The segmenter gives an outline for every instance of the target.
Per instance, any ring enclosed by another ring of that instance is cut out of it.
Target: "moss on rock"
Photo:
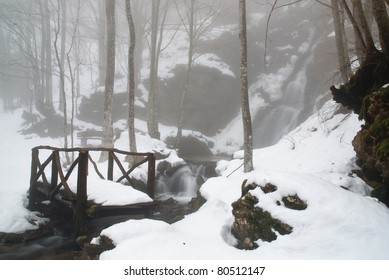
[[[232,228],[232,233],[238,241],[237,248],[242,249],[250,250],[258,248],[256,241],[260,239],[264,241],[270,242],[277,239],[277,232],[282,235],[289,234],[292,232],[293,228],[287,224],[279,220],[272,217],[270,213],[264,210],[257,205],[259,201],[256,196],[252,195],[250,191],[259,188],[263,189],[263,187],[253,184],[246,185],[247,181],[244,181],[242,185],[242,197],[233,203],[232,204],[232,212],[235,218]],[[278,188],[272,184],[270,189],[275,191]]]

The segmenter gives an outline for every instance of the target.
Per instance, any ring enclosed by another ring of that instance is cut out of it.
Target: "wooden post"
[[[58,171],[57,167],[56,162],[57,157],[59,157],[59,152],[57,151],[53,151],[52,153],[53,157],[52,161],[51,180],[51,187],[50,192],[57,187],[58,181]]]
[[[88,151],[80,151],[79,154],[78,172],[77,183],[77,196],[75,216],[75,238],[83,234],[85,230],[84,226],[85,226],[86,207],[87,201],[87,186],[88,164],[88,159],[89,155]]]
[[[148,171],[147,188],[147,192],[150,197],[150,198],[154,199],[155,192],[154,188],[155,184],[155,155],[151,153],[148,156]]]
[[[37,149],[32,149],[31,169],[30,182],[30,188],[37,182],[34,182],[34,181],[37,175],[38,165],[38,161],[37,163],[36,159],[39,158],[39,150]]]
[[[111,181],[113,181],[113,166],[114,162],[113,151],[109,151],[108,154],[108,170],[107,179]]]
[[[28,190],[29,196],[28,194],[29,203],[28,207],[29,209],[33,209],[35,201],[35,192],[34,188],[36,184],[36,177],[38,173],[38,163],[36,159],[39,158],[39,150],[37,149],[32,149],[31,168],[30,181],[29,192]]]

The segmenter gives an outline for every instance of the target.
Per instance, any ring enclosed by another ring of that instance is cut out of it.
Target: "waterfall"
[[[205,166],[201,165],[200,166],[192,165],[186,165],[181,167],[177,170],[170,176],[165,174],[161,174],[157,177],[156,186],[156,198],[162,200],[172,198],[180,202],[184,203],[188,202],[193,198],[197,196],[197,192],[202,183],[206,180],[205,173]]]

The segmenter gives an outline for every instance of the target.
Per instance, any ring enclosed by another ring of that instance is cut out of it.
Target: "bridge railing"
[[[51,199],[63,188],[63,199],[70,201],[74,205],[76,222],[76,234],[79,235],[82,231],[87,203],[87,180],[89,169],[89,163],[91,163],[96,173],[101,179],[114,180],[114,167],[119,168],[121,176],[114,181],[120,182],[126,179],[132,186],[132,180],[129,174],[139,166],[147,162],[148,163],[147,182],[147,193],[153,200],[154,196],[155,176],[155,157],[153,153],[134,153],[120,150],[113,148],[59,148],[48,146],[40,146],[32,148],[31,174],[30,181],[30,193],[33,187],[38,185],[40,178],[46,188],[44,193]],[[91,158],[90,152],[104,152],[108,153],[108,162],[106,179],[102,174],[98,167],[97,163]],[[61,162],[60,153],[78,153],[78,156],[70,164],[65,175]],[[72,173],[78,165],[77,180],[77,190],[75,194],[71,189],[68,182]],[[129,168],[125,168],[118,157],[118,153],[127,157],[133,157],[137,159]],[[50,155],[41,163],[39,154],[43,150]],[[48,168],[51,175],[46,174]]]

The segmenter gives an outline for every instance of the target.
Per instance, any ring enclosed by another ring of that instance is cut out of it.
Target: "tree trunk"
[[[376,50],[374,42],[368,23],[366,19],[361,0],[354,0],[353,3],[354,3],[355,15],[360,21],[361,30],[364,36],[365,42],[366,47],[369,54],[374,52]]]
[[[150,86],[148,100],[148,120],[147,118],[148,133],[150,137],[158,139],[160,138],[160,134],[158,128],[156,108],[156,91],[157,77],[158,79],[157,72],[156,55],[158,31],[159,14],[160,0],[156,0],[152,2],[152,19],[151,42],[151,46],[150,69]]]
[[[106,0],[98,0],[99,9],[98,24],[98,48],[99,60],[98,64],[99,74],[98,82],[99,86],[103,86],[105,82],[106,66],[106,27],[105,8],[105,4]]]
[[[106,15],[107,37],[107,55],[106,60],[107,66],[106,70],[105,91],[104,111],[103,130],[103,147],[109,148],[113,148],[113,127],[112,112],[113,100],[114,86],[115,64],[115,58],[116,54],[115,49],[115,0],[106,0]],[[107,154],[103,152],[100,160],[107,160]]]
[[[129,89],[128,96],[128,124],[129,144],[131,152],[137,152],[136,144],[135,125],[135,105],[134,107],[135,99],[135,73],[134,58],[136,43],[136,39],[135,28],[131,8],[131,0],[125,0],[126,11],[126,15],[130,34],[130,43],[128,51],[128,91]]]
[[[241,92],[241,106],[243,126],[244,140],[244,172],[249,172],[253,170],[253,146],[252,131],[250,110],[249,103],[248,88],[247,65],[247,43],[246,20],[246,0],[239,0],[239,26],[240,50],[240,70]]]
[[[45,46],[41,46],[45,49],[46,64],[45,62],[46,88],[46,106],[51,110],[55,109],[54,108],[53,102],[52,83],[52,56],[51,49],[52,51],[51,40],[51,33],[50,16],[50,12],[48,4],[48,0],[44,0],[45,18],[45,29],[46,33],[45,42]]]
[[[185,86],[181,96],[180,102],[179,113],[179,117],[177,129],[176,143],[175,145],[178,149],[181,141],[183,126],[184,118],[186,103],[187,96],[189,91],[190,83],[190,79],[193,60],[194,37],[194,8],[195,0],[191,0],[191,4],[189,13],[189,23],[188,27],[189,37],[189,42],[188,57],[187,70]]]
[[[372,0],[373,14],[375,19],[378,27],[379,33],[380,42],[382,50],[387,61],[388,60],[389,62],[389,20],[386,8],[386,3],[382,0],[374,0],[373,2]]]
[[[334,26],[335,33],[336,43],[338,54],[338,59],[339,67],[343,82],[347,82],[351,75],[351,69],[347,45],[345,42],[346,40],[344,30],[344,22],[341,18],[341,12],[340,8],[341,8],[338,4],[338,0],[331,0],[332,7],[332,11]]]
[[[60,5],[59,5],[61,9],[61,38],[60,59],[60,64],[59,62],[60,73],[64,73],[65,63],[65,53],[66,33],[66,13],[67,15],[66,8],[66,2],[65,0],[61,0]],[[64,86],[60,88],[59,103],[59,110],[64,111],[66,106],[64,103],[66,102],[64,98],[65,98]],[[60,84],[64,84],[64,76],[60,74],[60,79],[62,79],[63,81],[60,81]]]

